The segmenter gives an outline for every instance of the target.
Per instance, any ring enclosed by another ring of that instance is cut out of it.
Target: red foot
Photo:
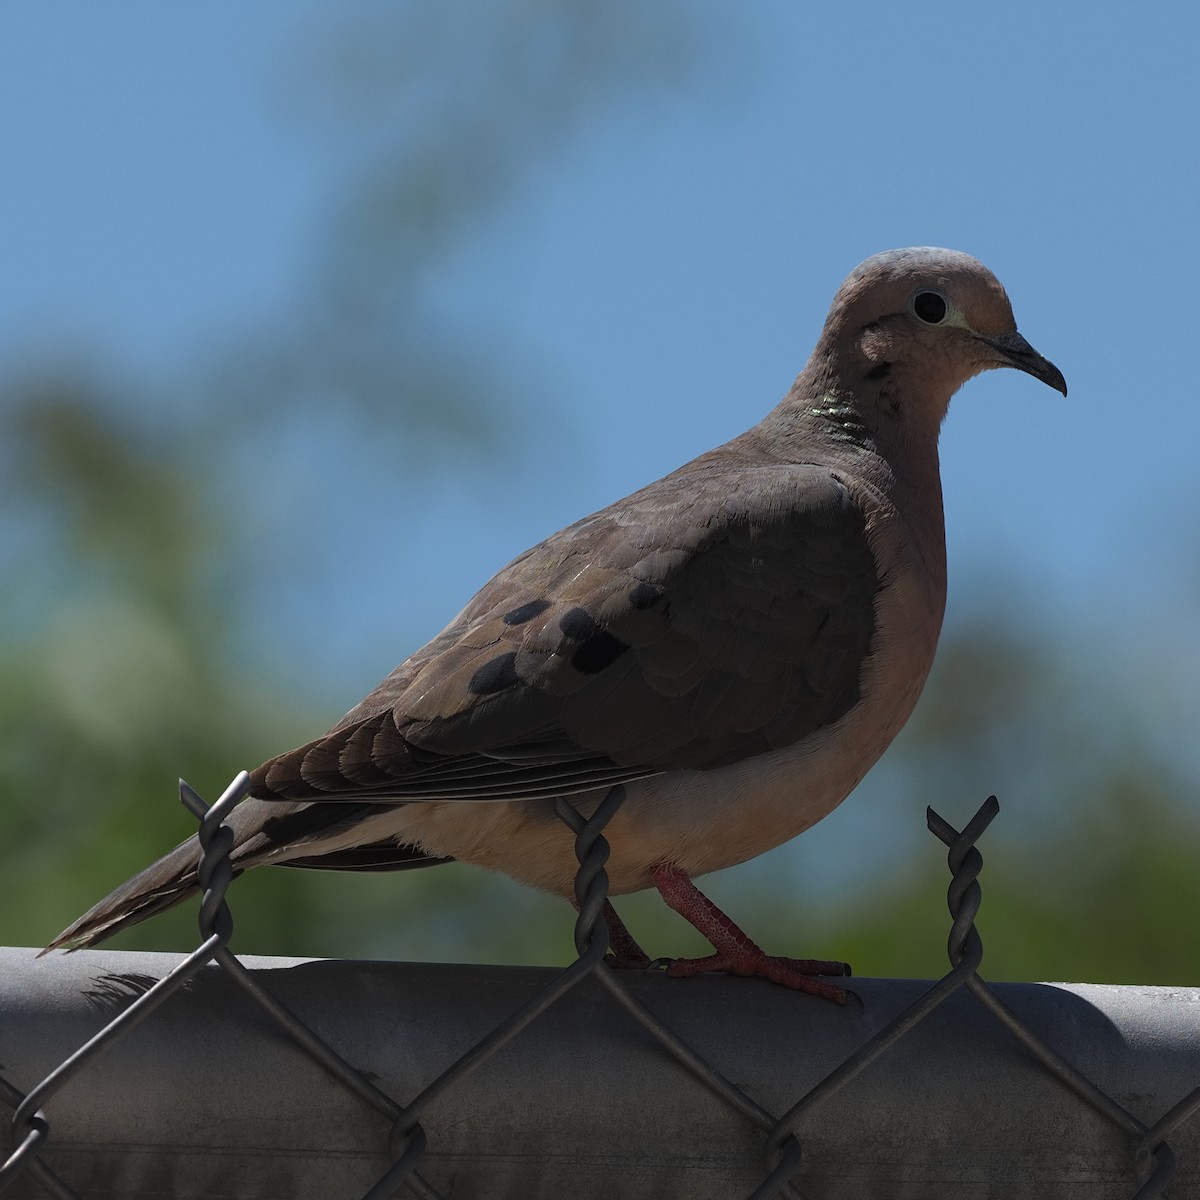
[[[820,981],[812,976],[850,976],[849,964],[830,961],[793,959],[765,954],[740,928],[695,886],[683,870],[671,864],[660,864],[652,868],[652,878],[667,904],[685,918],[713,944],[716,953],[706,958],[673,960],[667,970],[668,976],[687,977],[710,972],[725,972],[741,976],[758,976],[787,987],[843,1004],[848,998],[845,989]]]
[[[671,961],[666,972],[671,977],[688,977],[703,973],[722,972],[744,977],[757,976],[778,984],[841,1004],[847,1003],[848,995],[845,989],[822,981],[812,976],[844,976],[849,974],[847,964],[817,960],[799,960],[767,955],[756,947],[757,954],[744,954],[734,959],[719,954],[697,959],[676,959]]]

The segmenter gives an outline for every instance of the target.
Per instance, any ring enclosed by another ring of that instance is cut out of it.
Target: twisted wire
[[[984,859],[975,845],[1000,810],[991,796],[960,831],[931,809],[926,812],[929,829],[947,846],[949,931],[946,948],[951,970],[923,993],[917,1001],[856,1050],[777,1119],[727,1079],[634,996],[603,963],[610,933],[607,921],[609,845],[602,832],[625,800],[624,786],[612,787],[589,818],[564,799],[556,801],[555,812],[575,835],[577,916],[573,935],[578,956],[555,979],[440,1074],[407,1105],[401,1105],[350,1064],[268,992],[229,950],[234,920],[225,896],[236,873],[230,859],[234,838],[225,818],[248,792],[248,777],[242,772],[211,808],[181,780],[180,801],[198,818],[201,856],[196,873],[201,892],[197,921],[202,944],[48,1074],[26,1096],[0,1077],[0,1099],[13,1106],[13,1150],[0,1168],[0,1192],[25,1173],[55,1200],[78,1200],[78,1195],[39,1158],[49,1138],[48,1101],[106,1047],[129,1031],[206,964],[213,961],[264,1009],[277,1026],[331,1075],[389,1122],[390,1166],[363,1199],[387,1200],[405,1190],[425,1200],[447,1200],[416,1169],[428,1143],[421,1116],[431,1103],[493,1055],[584,979],[591,977],[673,1057],[739,1115],[766,1133],[764,1152],[768,1172],[748,1200],[766,1200],[780,1196],[801,1200],[794,1178],[803,1165],[803,1148],[796,1129],[806,1114],[852,1080],[957,990],[965,989],[1057,1079],[1130,1138],[1132,1165],[1141,1182],[1132,1200],[1152,1200],[1163,1195],[1177,1164],[1168,1137],[1200,1110],[1200,1086],[1191,1091],[1148,1127],[1042,1040],[978,975],[984,948],[975,924],[983,896],[978,882]]]

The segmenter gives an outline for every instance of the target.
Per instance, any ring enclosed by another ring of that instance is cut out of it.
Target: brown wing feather
[[[325,737],[273,759],[253,774],[254,795],[267,798],[395,803],[410,800],[500,799],[581,791],[675,768],[709,768],[792,743],[846,713],[858,699],[861,667],[870,649],[879,579],[861,512],[834,471],[811,465],[742,460],[727,447],[551,537],[504,568],[439,636],[405,662]]]

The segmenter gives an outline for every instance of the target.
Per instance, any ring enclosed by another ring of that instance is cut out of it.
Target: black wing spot
[[[866,378],[873,381],[877,381],[886,378],[890,372],[892,364],[884,360],[866,372]]]
[[[592,617],[581,607],[575,607],[563,614],[559,621],[559,628],[566,637],[575,641],[585,642],[599,633],[598,626]]]
[[[468,685],[469,690],[476,695],[489,695],[497,693],[515,685],[520,681],[515,668],[516,652],[508,652],[486,662],[474,672]]]
[[[629,592],[629,601],[632,608],[636,611],[643,611],[656,605],[662,598],[662,591],[645,582],[640,582]]]
[[[550,607],[550,601],[543,599],[537,599],[525,603],[505,613],[502,619],[504,623],[509,626],[521,625],[531,620],[545,611]]]
[[[583,674],[595,674],[604,670],[629,650],[630,646],[608,632],[600,631],[581,643],[571,658],[572,667]]]

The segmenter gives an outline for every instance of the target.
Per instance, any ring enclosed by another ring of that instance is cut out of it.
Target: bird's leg
[[[644,969],[650,965],[651,960],[630,933],[609,901],[605,901],[603,915],[608,927],[610,948],[612,953],[605,958],[609,966],[618,969]]]
[[[667,969],[667,975],[683,977],[709,972],[725,972],[741,976],[759,976],[776,983],[839,1003],[845,1003],[848,995],[844,989],[818,980],[812,976],[849,976],[851,972],[848,964],[831,961],[794,959],[767,955],[724,913],[696,887],[684,870],[672,864],[660,863],[651,868],[651,874],[656,887],[668,905],[682,916],[710,941],[717,953],[703,959],[674,959]]]
[[[602,912],[608,929],[609,947],[612,952],[605,956],[605,961],[609,967],[616,969],[643,969],[651,965],[651,960],[630,933],[610,902],[605,900]],[[578,910],[578,902],[572,898],[572,905]]]

